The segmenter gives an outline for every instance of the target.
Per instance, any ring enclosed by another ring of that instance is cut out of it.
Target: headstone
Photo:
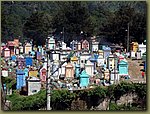
[[[33,76],[31,77],[37,77],[38,75],[38,71],[36,70],[29,70],[29,77]]]
[[[111,70],[110,80],[112,84],[117,83],[119,82],[120,78],[118,70],[113,70],[112,72]]]
[[[98,47],[99,42],[92,42],[92,51],[98,51],[99,48]]]
[[[54,36],[49,36],[48,39],[49,39],[48,42],[48,48],[51,50],[56,48],[55,45],[55,41]]]
[[[89,76],[84,69],[79,76],[80,79],[79,80],[80,85],[79,83],[80,87],[87,87],[89,84]]]
[[[139,60],[141,59],[141,51],[137,51],[136,56],[138,61]]]
[[[29,69],[27,68],[26,68],[23,70],[25,74],[24,73],[25,77],[28,77],[29,73]]]
[[[74,72],[73,65],[70,63],[68,63],[65,67],[65,78],[74,78]]]
[[[4,51],[4,57],[7,58],[11,56],[10,51],[10,49],[9,48],[5,48]]]
[[[16,76],[17,74],[16,79],[17,77],[17,82],[16,89],[22,89],[20,88],[26,85],[25,77],[24,73],[25,74],[23,71],[18,69],[17,71],[16,69]]]
[[[19,55],[20,54],[20,50],[19,47],[16,47],[15,50],[15,55]]]
[[[58,61],[54,61],[54,63],[52,65],[52,71],[53,75],[52,75],[54,79],[59,79],[59,62]]]
[[[84,49],[89,50],[89,42],[86,40],[85,39],[82,43],[82,49]]]
[[[133,51],[131,51],[131,58],[135,58],[135,52]]]
[[[74,65],[74,63],[78,64],[78,58],[76,56],[72,56],[74,57],[71,57],[71,63],[73,63]]]
[[[8,41],[7,45],[10,50],[11,57],[13,54],[14,56],[14,41]]]
[[[146,44],[145,46],[142,42],[142,44],[139,44],[139,51],[141,51],[141,57],[143,54],[144,52],[145,54],[146,50]]]
[[[28,53],[32,51],[32,45],[29,43],[28,42],[25,46],[25,54],[30,54]]]
[[[77,63],[75,66],[75,75],[77,79],[79,76],[80,71],[80,67]]]
[[[125,60],[121,60],[123,61],[120,61],[118,65],[119,69],[119,75],[128,75],[128,62]]]
[[[4,77],[8,77],[8,69],[2,68],[2,76]]]
[[[105,80],[109,80],[110,78],[110,73],[108,69],[107,68],[104,72],[104,78]]]
[[[85,70],[88,75],[92,77],[94,72],[94,64],[88,60],[86,64],[85,65]]]
[[[103,50],[104,53],[104,57],[105,59],[110,55],[111,49],[110,47],[105,47]]]
[[[46,82],[46,75],[47,71],[46,68],[41,68],[40,71],[40,78],[42,82]]]
[[[81,49],[81,43],[79,42],[77,47],[79,52]]]
[[[21,54],[25,53],[24,52],[23,46],[19,46],[20,55]]]
[[[118,59],[116,55],[109,55],[107,59],[107,66],[109,70],[117,69],[118,61]]]
[[[28,96],[31,95],[33,95],[37,93],[41,90],[41,83],[40,79],[39,79],[35,77],[30,77],[27,79],[28,89]]]

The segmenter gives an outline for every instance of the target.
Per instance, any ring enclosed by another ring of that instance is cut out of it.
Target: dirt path
[[[141,77],[141,73],[140,69],[141,71],[141,66],[139,66],[142,62],[142,60],[135,60],[127,59],[129,67],[128,65],[129,73],[130,77],[131,75],[131,80],[137,80],[141,81],[144,79]],[[146,76],[145,74],[145,78],[146,80]]]

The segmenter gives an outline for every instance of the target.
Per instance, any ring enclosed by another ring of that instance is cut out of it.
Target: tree
[[[142,37],[146,37],[146,13],[141,12],[137,12],[135,7],[138,4],[135,3],[128,3],[120,5],[120,7],[114,12],[114,16],[107,21],[110,23],[106,24],[106,26],[101,30],[107,32],[107,33],[111,33],[112,38],[116,44],[117,43],[122,42],[125,47],[126,47],[127,32],[128,24],[129,22],[130,32],[130,36],[134,37],[136,41],[138,41],[140,44],[142,41]],[[132,41],[132,39],[129,40]]]
[[[54,17],[53,22],[53,28],[56,28],[56,33],[60,33],[62,30],[64,26],[65,30],[65,36],[67,35],[68,38],[64,40],[67,42],[69,42],[71,41],[77,37],[80,36],[80,32],[83,31],[88,35],[86,36],[91,36],[93,32],[93,26],[89,11],[88,10],[88,6],[87,8],[86,2],[72,1],[74,2],[58,2],[58,11]]]
[[[5,42],[8,40],[11,40],[16,37],[22,36],[22,24],[20,16],[19,16],[15,13],[15,9],[16,7],[12,4],[9,2],[5,2],[7,3],[2,3],[2,24],[1,22],[2,26],[2,31],[1,29],[2,33],[2,41]],[[8,7],[8,8],[5,7],[9,6]]]
[[[37,45],[41,45],[45,44],[45,40],[50,33],[51,35],[52,29],[52,23],[51,25],[52,18],[49,14],[42,12],[37,12],[39,11],[35,12],[29,17],[24,25],[23,32],[26,37],[29,38],[33,39],[34,41],[33,43]]]

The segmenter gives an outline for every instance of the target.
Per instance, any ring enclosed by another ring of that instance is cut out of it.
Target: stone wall
[[[110,98],[101,99],[97,100],[98,101],[94,103],[99,105],[94,106],[92,105],[92,101],[89,101],[87,98],[87,101],[81,100],[78,98],[77,100],[72,102],[71,106],[71,110],[88,110],[87,108],[89,104],[90,105],[91,105],[89,110],[105,110],[109,110],[109,105],[111,101],[110,102]],[[120,97],[120,99],[116,101],[116,104],[119,105],[126,104],[124,105],[131,104],[135,101],[133,100],[138,98],[137,94],[133,93],[127,93],[129,94],[124,94],[124,95]]]
[[[131,104],[132,104],[135,98],[136,99],[138,96],[134,93],[127,93],[129,94],[124,94],[124,95],[120,97],[120,99],[116,101],[117,106],[118,105],[125,104],[127,105],[128,103]]]

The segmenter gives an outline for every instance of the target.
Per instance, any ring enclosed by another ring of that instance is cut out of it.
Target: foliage
[[[65,90],[53,90],[52,93],[52,99],[51,100],[52,104],[52,108],[55,110],[60,110],[64,109],[62,110],[69,108],[70,108],[71,104],[71,102],[75,99],[76,95],[75,94],[70,92],[71,91]]]
[[[119,1],[115,2],[109,1],[97,1],[93,2],[89,1],[85,2],[77,1],[67,1],[63,2],[59,1],[48,1],[38,2],[24,1],[20,2],[16,1],[3,1],[2,4],[2,41],[5,42],[8,40],[12,40],[16,37],[22,40],[26,39],[33,38],[37,44],[42,44],[49,33],[49,31],[52,27],[55,30],[55,36],[60,39],[62,36],[61,32],[63,32],[63,26],[64,28],[64,32],[65,42],[69,43],[73,39],[77,39],[79,40],[83,38],[89,39],[87,38],[94,35],[98,36],[103,35],[108,36],[109,41],[117,43],[122,42],[126,47],[127,27],[127,23],[130,23],[130,38],[131,41],[136,40],[141,43],[146,37],[146,2],[139,1],[135,2],[135,1],[131,2]],[[82,30],[85,34],[79,34]],[[51,25],[52,22],[52,26]]]
[[[139,107],[131,106],[130,105],[129,103],[127,106],[125,105],[119,105],[119,106],[115,103],[110,103],[109,108],[110,111],[125,110],[126,111],[133,111],[137,110],[135,111],[140,110],[144,110],[140,108]]]
[[[8,77],[2,77],[1,80],[3,83],[4,84],[6,84],[6,87],[9,89],[11,89],[13,85],[17,84],[16,83],[16,79]]]
[[[52,90],[51,95],[51,105],[53,110],[67,110],[71,109],[71,105],[73,101],[74,103],[78,98],[78,101],[84,101],[87,103],[87,107],[89,110],[91,106],[96,106],[102,101],[106,98],[110,98],[111,101],[114,101],[118,99],[123,95],[127,93],[134,92],[137,94],[139,99],[137,99],[138,101],[136,104],[124,106],[124,105],[117,106],[116,104],[110,103],[110,110],[136,110],[145,109],[146,107],[146,85],[139,84],[135,84],[123,82],[117,85],[112,85],[108,87],[97,87],[93,89],[78,91],[74,91],[73,93],[68,90]],[[45,108],[46,106],[46,92],[45,90],[41,90],[40,92],[34,95],[26,96],[20,96],[18,92],[17,94],[17,91],[13,92],[13,94],[9,96],[6,98],[12,102],[12,110],[37,110],[41,108]]]
[[[18,110],[16,111],[21,110],[37,110],[46,106],[46,91],[44,90],[42,90],[37,94],[26,97],[27,96],[21,96],[17,93],[15,91],[12,95],[8,96],[7,95],[7,99],[11,101],[12,103],[12,108],[10,109],[14,110]]]
[[[27,20],[25,24],[24,25],[23,31],[25,36],[31,39],[33,39],[34,42],[32,43],[40,45],[44,44],[45,40],[46,42],[46,38],[52,31],[51,27],[52,28],[51,22],[52,18],[49,14],[42,12],[34,12]]]

